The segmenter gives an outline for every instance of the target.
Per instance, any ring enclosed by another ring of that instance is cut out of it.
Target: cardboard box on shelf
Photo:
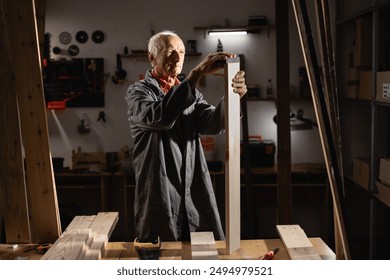
[[[368,67],[372,66],[372,18],[367,17],[364,17],[356,19],[355,24],[355,41],[353,57],[353,67]],[[384,20],[379,20],[378,37],[378,62],[380,67],[384,59],[384,38],[385,24]]]
[[[348,70],[347,93],[346,98],[359,98],[360,82],[360,73],[364,71],[369,72],[370,74],[366,73],[363,74],[364,76],[363,86],[365,87],[364,92],[362,91],[361,96],[362,94],[363,99],[368,99],[368,96],[371,100],[371,73],[370,68],[371,67],[349,67]],[[369,92],[366,91],[367,86],[369,88]]]
[[[376,181],[376,184],[378,192],[376,195],[379,200],[380,200],[388,206],[390,207],[390,187],[385,185],[378,181]]]
[[[366,54],[371,54],[372,50],[372,43],[370,39],[372,35],[372,18],[357,18],[355,24],[355,36],[354,57],[353,55],[354,61],[354,67],[367,66],[371,66],[372,60],[371,55]]]
[[[364,189],[369,190],[370,169],[370,162],[369,158],[354,158],[352,164],[353,164],[353,168],[352,177],[353,181],[364,188]]]
[[[390,186],[390,158],[382,158],[380,159],[379,174],[379,181],[383,182],[382,183],[387,185]]]
[[[371,94],[372,90],[371,91],[372,81],[372,71],[361,71],[359,76],[360,78],[359,87],[359,91],[358,98],[360,99],[367,100],[371,100],[372,98]]]
[[[377,72],[377,87],[376,100],[381,102],[390,103],[390,71],[384,71],[382,72]]]

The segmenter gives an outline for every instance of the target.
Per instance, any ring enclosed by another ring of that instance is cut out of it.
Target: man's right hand
[[[190,83],[193,87],[195,87],[201,77],[205,75],[213,73],[222,68],[223,68],[227,58],[231,58],[236,56],[235,54],[226,52],[215,52],[217,53],[212,53],[210,54],[204,59],[193,69],[191,71],[188,76],[188,79]]]

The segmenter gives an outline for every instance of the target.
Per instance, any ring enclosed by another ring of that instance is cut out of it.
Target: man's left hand
[[[247,87],[245,83],[245,72],[241,70],[237,72],[237,73],[232,80],[232,82],[233,92],[234,92],[240,95],[240,98],[244,96],[245,95],[247,91]]]

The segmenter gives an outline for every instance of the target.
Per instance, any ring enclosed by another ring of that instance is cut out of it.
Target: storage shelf
[[[375,184],[379,166],[377,160],[380,153],[389,153],[388,146],[383,147],[383,143],[389,142],[387,140],[379,141],[379,137],[390,137],[385,133],[379,134],[380,130],[379,122],[388,122],[384,124],[389,125],[387,118],[379,121],[378,114],[381,110],[379,109],[390,107],[390,103],[385,102],[374,99],[369,94],[369,99],[349,98],[342,97],[340,100],[344,102],[343,104],[345,112],[353,112],[349,118],[364,118],[368,121],[361,126],[355,133],[365,133],[368,129],[369,135],[366,140],[361,139],[354,147],[360,147],[360,149],[365,146],[369,147],[369,153],[368,158],[370,159],[369,174],[370,174],[367,188],[360,185],[348,177],[344,177],[364,191],[362,194],[367,202],[367,206],[369,210],[365,219],[368,227],[367,232],[368,247],[366,252],[369,259],[374,259],[380,254],[376,247],[378,231],[377,224],[384,224],[388,227],[388,222],[375,212],[378,211],[377,202],[383,202],[378,196],[376,192],[377,188]],[[367,51],[366,55],[376,58],[371,60],[371,71],[377,71],[379,60],[378,56],[379,52],[378,41],[374,37],[379,36],[380,28],[379,20],[384,17],[388,17],[390,13],[390,0],[374,1],[364,1],[366,7],[351,15],[337,21],[337,25],[341,27],[342,24],[348,24],[347,28],[340,31],[341,36],[347,32],[353,32],[355,21],[360,18],[372,17],[373,27],[370,33],[365,35],[364,44],[371,44],[371,51]],[[344,145],[346,151],[342,154],[352,157],[360,156],[362,151],[357,152],[355,148]],[[363,107],[359,108],[349,108],[350,104],[361,104],[370,108]],[[344,50],[351,46],[341,40],[340,46]],[[385,28],[384,35],[388,37],[389,33]],[[376,87],[371,79],[369,86]],[[344,61],[343,66],[348,65],[348,61]],[[366,141],[370,141],[369,145],[361,141]],[[350,123],[345,123],[344,126],[350,126]],[[354,198],[349,200],[352,205]],[[372,36],[373,32],[377,36]],[[389,113],[389,110],[383,112]]]
[[[389,103],[375,100],[371,100],[356,98],[342,98],[339,100],[350,102],[365,103],[369,104],[373,103],[377,105],[377,106],[386,107],[390,107],[390,101]]]
[[[389,6],[390,4],[390,0],[382,0],[384,1],[380,1],[375,5],[377,6],[372,6],[372,5],[369,7],[361,10],[357,12],[351,16],[340,20],[338,20],[336,24],[339,25],[352,22],[356,19],[360,17],[368,16],[369,15],[377,9],[383,8]]]

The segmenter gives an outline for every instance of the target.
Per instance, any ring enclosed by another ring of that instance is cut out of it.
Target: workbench
[[[254,260],[259,259],[269,251],[279,247],[279,250],[274,259],[277,260],[290,260],[289,256],[281,240],[279,239],[261,239],[257,240],[241,240],[241,248],[230,255],[224,255],[224,241],[216,241],[216,246],[221,260]],[[106,247],[105,253],[102,260],[138,260],[138,257],[133,246],[133,242],[109,242]],[[191,260],[191,247],[190,242],[162,242],[160,260]],[[7,260],[18,259],[38,260],[43,256],[34,250],[23,252],[32,247],[28,245],[19,245],[17,249],[12,249],[10,244],[0,244],[0,260],[9,259]],[[335,260],[335,254],[326,244],[321,238],[308,238],[323,260]]]
[[[131,221],[133,214],[133,207],[135,180],[134,175],[119,171],[114,173],[103,172],[99,173],[80,173],[68,171],[55,173],[55,178],[61,214],[61,219],[63,228],[67,227],[66,219],[70,221],[75,215],[87,215],[101,211],[119,211],[120,215],[119,223],[113,237],[114,240],[132,241],[134,237],[134,230]],[[327,242],[331,240],[332,217],[331,197],[328,188],[327,174],[323,165],[317,164],[294,164],[291,171],[292,181],[292,188],[293,222],[302,225],[309,236],[319,236]],[[257,226],[255,235],[247,234],[246,230],[242,229],[242,239],[268,239],[277,237],[275,228],[277,203],[276,195],[277,191],[277,166],[271,167],[260,167],[251,169],[252,179],[250,186],[246,184],[244,176],[244,169],[241,170],[242,177],[241,182],[243,199],[247,189],[251,190],[256,212],[258,216],[252,224]],[[223,170],[218,172],[212,170],[210,173],[214,188],[221,217],[225,214],[224,196],[225,174]],[[68,207],[80,207],[73,211]],[[243,206],[243,214],[247,211]]]

